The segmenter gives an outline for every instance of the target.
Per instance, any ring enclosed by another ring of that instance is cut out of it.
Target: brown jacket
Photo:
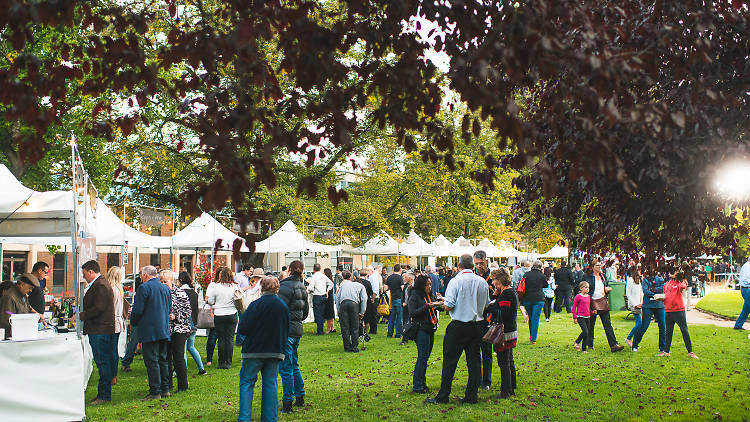
[[[0,300],[0,328],[5,328],[5,332],[6,338],[10,338],[12,331],[11,325],[9,320],[10,316],[8,312],[15,314],[17,313],[21,314],[32,313],[34,312],[28,302],[28,298],[23,295],[17,285],[14,285],[5,292]]]
[[[115,334],[114,311],[114,297],[112,289],[107,280],[102,275],[95,280],[87,291],[83,300],[83,310],[80,314],[80,320],[84,322],[83,334]]]

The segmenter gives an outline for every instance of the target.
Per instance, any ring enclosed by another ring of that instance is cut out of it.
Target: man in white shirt
[[[734,329],[743,330],[745,321],[750,313],[750,255],[748,259],[741,268],[738,282],[741,289],[741,294],[744,300],[744,303],[740,314],[735,324]]]
[[[451,281],[448,285],[445,295],[444,309],[451,315],[451,321],[446,328],[443,345],[443,357],[441,383],[441,388],[435,397],[426,399],[425,403],[448,403],[456,367],[462,353],[465,353],[468,371],[468,380],[467,385],[462,403],[477,403],[477,393],[480,383],[481,375],[480,345],[482,334],[479,323],[482,319],[483,312],[489,301],[489,292],[486,281],[472,272],[473,266],[473,260],[472,255],[467,254],[460,256],[459,267],[460,271]]]
[[[320,264],[316,263],[313,267],[313,274],[308,280],[308,291],[313,295],[313,309],[315,322],[317,326],[317,330],[316,335],[324,335],[324,313],[328,292],[333,287],[333,283],[321,270]]]
[[[254,268],[247,264],[242,264],[242,271],[235,274],[235,281],[243,291],[247,291],[251,288],[250,283],[250,279],[252,275]]]

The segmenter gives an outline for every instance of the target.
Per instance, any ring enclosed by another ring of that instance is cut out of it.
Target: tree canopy
[[[147,156],[155,133],[169,133],[157,148],[193,154],[204,173],[187,165],[192,181],[169,192],[188,212],[232,206],[243,224],[257,217],[257,195],[278,185],[284,154],[303,155],[312,171],[297,179],[295,195],[315,196],[335,164],[350,159],[373,131],[385,131],[408,156],[436,164],[491,189],[509,168],[516,170],[517,201],[513,210],[521,223],[528,227],[552,217],[577,247],[584,250],[645,251],[688,254],[709,246],[717,250],[734,244],[744,229],[735,216],[723,213],[724,200],[712,192],[714,170],[733,158],[748,158],[750,15],[747,2],[659,1],[373,1],[130,0],[0,0],[0,38],[5,56],[0,66],[0,102],[4,120],[17,126],[9,134],[18,163],[39,161],[54,144],[48,135],[76,112],[84,114],[76,125],[85,136],[120,143],[141,132],[149,133],[140,147]],[[477,147],[479,166],[465,172],[458,145],[479,143],[481,136],[490,136],[496,148]],[[436,25],[428,40],[408,26],[417,16]],[[441,73],[428,57],[433,49],[450,56],[449,71]],[[337,205],[348,193],[329,185],[325,196]],[[136,170],[121,162],[113,178]],[[446,110],[461,115],[452,120],[441,117]]]

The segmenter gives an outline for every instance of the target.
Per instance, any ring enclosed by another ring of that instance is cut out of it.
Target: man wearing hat
[[[28,296],[31,291],[35,288],[39,288],[40,285],[38,279],[33,275],[29,273],[25,273],[19,277],[18,282],[11,287],[4,293],[0,299],[0,328],[5,328],[5,338],[10,338],[12,332],[12,328],[10,322],[10,318],[11,314],[25,314],[36,313],[29,303]]]

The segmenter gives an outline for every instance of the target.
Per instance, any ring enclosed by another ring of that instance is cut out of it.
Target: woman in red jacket
[[[698,359],[697,355],[693,352],[691,340],[687,326],[685,308],[683,300],[683,292],[687,287],[687,279],[689,268],[681,270],[664,285],[664,298],[666,329],[666,340],[665,349],[659,356],[670,356],[670,351],[674,326],[676,323],[680,328],[684,343],[690,357]]]

